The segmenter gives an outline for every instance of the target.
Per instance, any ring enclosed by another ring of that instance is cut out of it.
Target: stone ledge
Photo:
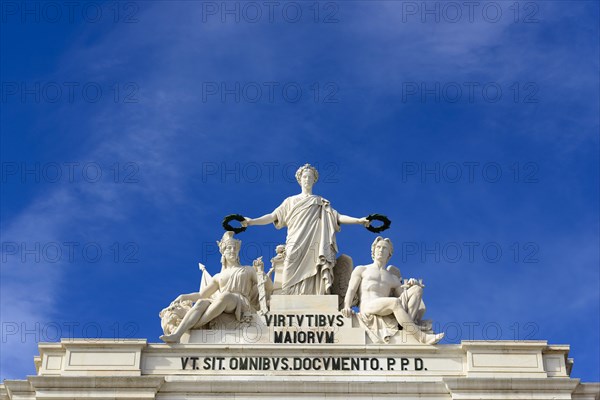
[[[277,344],[257,344],[253,345],[243,344],[181,344],[149,343],[143,353],[169,351],[169,349],[178,350],[201,350],[205,349],[216,350],[223,349],[237,351],[255,351],[284,352],[298,350],[312,350],[321,352],[324,350],[363,352],[387,354],[391,351],[417,351],[425,353],[435,353],[451,351],[464,354],[460,344],[429,345],[423,344],[399,345],[385,345],[373,344],[361,345],[346,344],[342,345],[330,344],[313,344],[303,345],[289,344],[285,345]]]
[[[575,390],[579,384],[579,380],[568,378],[537,379],[533,378],[525,379],[499,378],[443,378],[449,392],[452,393],[452,399],[461,400],[469,400],[474,399],[487,400],[510,399],[533,399],[546,400],[571,399],[571,395]]]
[[[573,393],[573,399],[580,400],[600,400],[600,383],[580,383],[580,384]]]
[[[39,345],[40,355],[37,369],[38,375],[49,376],[65,376],[69,375],[78,376],[84,375],[93,376],[104,375],[119,376],[141,376],[141,364],[142,352],[148,341],[144,339],[96,339],[92,340],[70,339],[63,340],[59,343],[44,343]]]
[[[466,371],[468,377],[477,378],[547,378],[549,373],[545,370],[546,364],[549,360],[552,368],[551,374],[559,376],[566,376],[566,369],[558,358],[544,360],[543,352],[548,348],[547,341],[462,341],[461,346],[466,353]]]
[[[23,380],[5,380],[3,385],[6,398],[11,399],[17,398],[22,399],[26,398],[30,396],[36,396],[32,388],[30,382]],[[0,390],[0,394],[2,393]]]
[[[247,394],[276,395],[299,394],[308,394],[312,398],[314,394],[331,395],[356,395],[364,398],[364,394],[373,395],[412,395],[421,398],[444,396],[442,398],[449,398],[447,389],[442,381],[433,379],[425,381],[391,381],[387,379],[373,379],[373,377],[346,377],[333,380],[327,377],[290,377],[260,376],[248,378],[241,377],[233,378],[216,376],[209,380],[198,377],[168,377],[165,384],[161,390],[161,394],[168,398],[168,394],[199,392],[217,394],[235,394],[236,398],[241,395]]]
[[[98,400],[132,399],[145,400],[155,399],[157,394],[164,382],[164,377],[53,377],[31,376],[25,381],[5,381],[9,399],[83,399],[88,398]]]
[[[149,389],[154,389],[158,390],[165,381],[163,377],[150,376],[130,377],[117,377],[113,376],[107,377],[76,377],[72,376],[66,377],[51,377],[29,376],[28,380],[33,388],[37,389],[44,388],[42,389],[70,388],[93,389],[104,389],[125,388],[136,389],[140,388]]]

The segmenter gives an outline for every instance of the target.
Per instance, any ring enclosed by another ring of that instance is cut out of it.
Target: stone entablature
[[[544,341],[465,341],[457,345],[346,345],[324,344],[298,345],[262,344],[249,346],[244,344],[168,344],[148,343],[144,340],[64,340],[59,343],[43,343],[39,345],[40,355],[36,360],[37,374],[22,381],[6,381],[0,392],[0,400],[63,399],[202,399],[220,395],[226,398],[262,398],[301,397],[322,398],[335,395],[359,398],[412,397],[444,399],[599,399],[600,384],[581,384],[578,379],[570,379],[569,347],[565,345],[549,345]],[[282,368],[283,360],[287,360],[288,369]]]
[[[40,354],[37,366],[39,376],[97,376],[200,375],[222,375],[221,370],[233,375],[263,375],[267,372],[276,375],[314,375],[317,370],[319,375],[343,375],[357,368],[363,375],[392,376],[396,377],[423,376],[480,378],[568,378],[568,345],[551,346],[544,341],[464,341],[460,344],[431,346],[425,345],[334,345],[320,344],[283,346],[279,345],[256,345],[178,344],[172,345],[149,343],[144,340],[123,340],[99,339],[94,341],[86,340],[64,340],[59,343],[43,343],[39,345]],[[258,367],[240,367],[239,358],[255,358],[271,359],[270,366],[265,367],[261,361]],[[329,358],[344,359],[338,371],[333,363],[328,366],[321,361],[316,369],[308,366],[307,358],[324,360]],[[289,359],[287,369],[272,366],[274,359],[284,360]],[[192,357],[197,357],[197,368],[192,368]],[[218,357],[223,359],[221,368],[216,367]],[[415,366],[415,358],[422,359],[422,365]],[[352,359],[362,359],[356,364],[352,367]],[[371,360],[377,360],[377,369],[372,365]],[[409,361],[404,370],[402,359]],[[298,366],[298,360],[302,361],[304,366]],[[346,362],[348,370],[341,369]]]

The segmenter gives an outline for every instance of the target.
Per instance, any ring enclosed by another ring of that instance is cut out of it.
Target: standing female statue
[[[335,235],[340,229],[340,224],[361,224],[367,227],[371,222],[365,218],[356,218],[340,214],[332,208],[329,201],[312,193],[313,184],[318,181],[318,171],[308,163],[296,170],[296,178],[301,187],[301,193],[287,198],[271,213],[255,219],[247,218],[242,222],[242,226],[263,225],[273,223],[278,230],[287,226],[287,233],[283,271],[282,294],[291,295],[316,295],[329,294],[333,280],[332,270],[335,264],[338,250]]]

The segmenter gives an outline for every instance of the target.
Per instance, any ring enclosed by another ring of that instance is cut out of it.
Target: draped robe
[[[241,320],[241,317],[244,312],[250,312],[258,310],[258,292],[255,288],[255,283],[252,276],[255,273],[252,267],[246,266],[239,267],[230,267],[226,277],[221,277],[222,282],[220,282],[220,294],[232,294],[236,299],[236,306],[234,311],[237,321]]]
[[[340,229],[338,213],[331,206],[329,201],[317,195],[297,195],[286,198],[283,202],[274,212],[276,216],[274,223],[277,230],[287,226],[287,232],[283,270],[282,294],[297,294],[314,295],[329,294],[333,279],[332,270],[336,260],[337,248],[335,235]]]

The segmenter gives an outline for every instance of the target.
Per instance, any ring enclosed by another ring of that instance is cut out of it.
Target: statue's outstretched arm
[[[361,224],[365,226],[369,226],[370,222],[366,217],[361,218],[357,218],[340,214],[339,213],[338,222],[340,224]]]
[[[245,217],[245,221],[241,221],[241,225],[245,227],[247,226],[258,225],[266,225],[274,222],[276,219],[275,213],[270,213],[254,219],[250,218]]]

